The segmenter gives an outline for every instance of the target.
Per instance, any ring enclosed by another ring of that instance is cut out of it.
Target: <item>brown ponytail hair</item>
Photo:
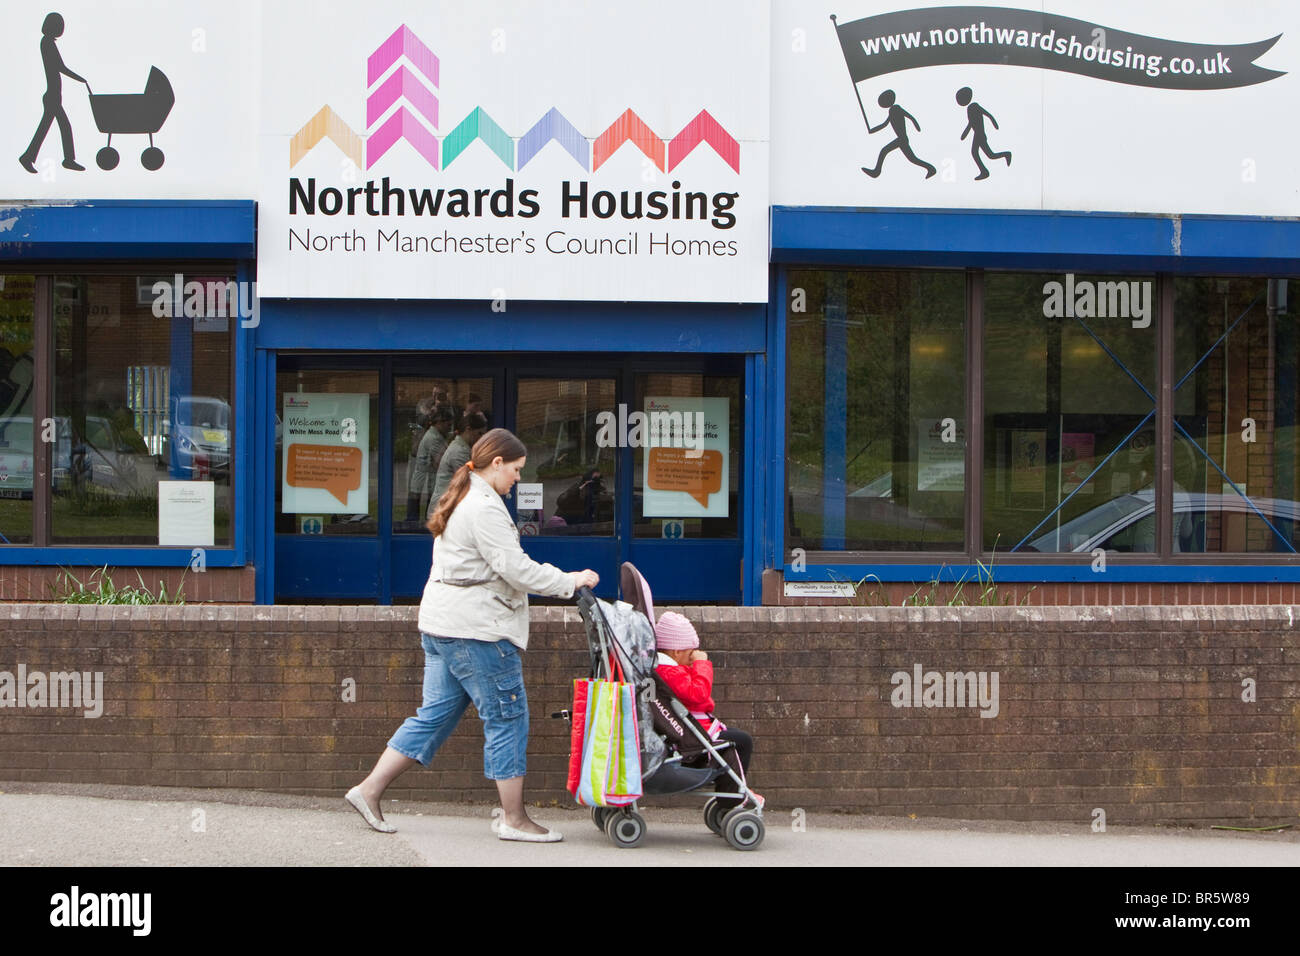
[[[506,462],[513,462],[527,455],[526,447],[509,429],[497,428],[487,432],[472,445],[470,461],[456,470],[444,494],[440,498],[426,526],[435,537],[442,534],[454,510],[469,490],[471,471],[482,471],[489,467],[495,458],[500,457]]]

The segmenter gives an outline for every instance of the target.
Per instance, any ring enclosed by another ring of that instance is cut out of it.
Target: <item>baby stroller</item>
[[[712,740],[657,673],[652,595],[644,578],[630,562],[621,565],[620,586],[625,600],[612,604],[595,598],[588,588],[580,589],[577,602],[587,633],[593,679],[612,679],[614,657],[636,692],[644,796],[692,793],[708,798],[703,811],[705,824],[737,850],[752,850],[761,845],[765,835],[761,800],[749,790],[732,743]],[[593,807],[592,821],[616,846],[630,848],[641,844],[647,827],[635,803],[625,807]],[[709,786],[725,774],[735,783],[738,790],[722,794]],[[556,715],[571,719],[567,711]]]
[[[105,171],[115,169],[120,159],[118,152],[112,145],[112,135],[117,134],[148,134],[150,145],[141,153],[141,164],[151,172],[162,167],[165,158],[162,150],[154,146],[153,135],[159,131],[175,102],[174,92],[166,76],[156,67],[151,67],[143,94],[90,94],[90,102],[92,114],[99,131],[108,135],[107,145],[98,151],[95,162]]]

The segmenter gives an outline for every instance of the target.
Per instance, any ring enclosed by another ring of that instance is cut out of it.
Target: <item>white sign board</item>
[[[643,517],[727,517],[729,512],[730,451],[729,446],[729,398],[690,398],[649,396],[644,400]]]
[[[210,547],[214,545],[215,491],[213,481],[176,481],[160,480],[158,487],[159,546],[203,546]]]
[[[540,483],[518,483],[516,487],[517,493],[517,510],[521,511],[528,510],[541,510],[543,506],[543,495],[544,485]]]
[[[282,513],[364,514],[368,512],[369,466],[369,396],[365,394],[329,393],[290,393],[285,395],[283,413]]]
[[[511,299],[764,302],[768,296],[768,5],[695,0],[663,0],[652,7],[562,0],[531,4],[494,0],[418,4],[371,0],[360,18],[354,2],[319,0],[306,16],[298,4],[268,3],[263,8],[259,221],[259,293],[271,297],[475,299],[502,312]]]
[[[852,582],[795,582],[786,580],[784,584],[784,596],[791,597],[816,598],[820,597],[851,598],[855,596],[855,590]]]
[[[931,419],[919,419],[916,424],[917,491],[960,492],[964,489],[965,444],[965,428],[951,419]]]
[[[1300,209],[1293,159],[1300,147],[1296,125],[1285,121],[1299,95],[1300,7],[1288,0],[1262,0],[1248,4],[1131,3],[1126,0],[1055,0],[1018,7],[1000,2],[954,5],[924,0],[892,5],[874,0],[775,0],[773,11],[773,203],[783,205],[994,208],[1295,216]]]
[[[154,0],[62,0],[57,4],[9,3],[4,10],[5,55],[0,60],[0,85],[5,100],[4,121],[0,126],[0,197],[32,199],[253,199],[257,192],[255,151],[259,5],[251,0],[191,0],[185,3],[159,3]]]

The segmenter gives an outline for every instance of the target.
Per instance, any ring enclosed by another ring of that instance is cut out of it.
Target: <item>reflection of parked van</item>
[[[163,460],[168,463],[173,475],[184,477],[201,477],[228,474],[230,453],[230,405],[222,399],[202,396],[176,396],[171,402],[170,429]]]

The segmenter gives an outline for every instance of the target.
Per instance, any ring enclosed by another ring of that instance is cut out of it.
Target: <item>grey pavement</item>
[[[754,852],[736,852],[704,827],[699,811],[645,806],[648,833],[640,848],[617,849],[591,824],[587,810],[564,807],[529,808],[534,819],[565,832],[563,843],[539,845],[498,841],[490,832],[491,806],[386,801],[385,814],[400,830],[394,835],[376,834],[343,800],[243,791],[0,782],[0,861],[17,866],[827,866],[1294,866],[1300,863],[1300,829],[1267,833],[1112,826],[1104,833],[1093,833],[1089,825],[958,821],[809,813],[798,831],[790,811],[769,810],[765,844]]]

